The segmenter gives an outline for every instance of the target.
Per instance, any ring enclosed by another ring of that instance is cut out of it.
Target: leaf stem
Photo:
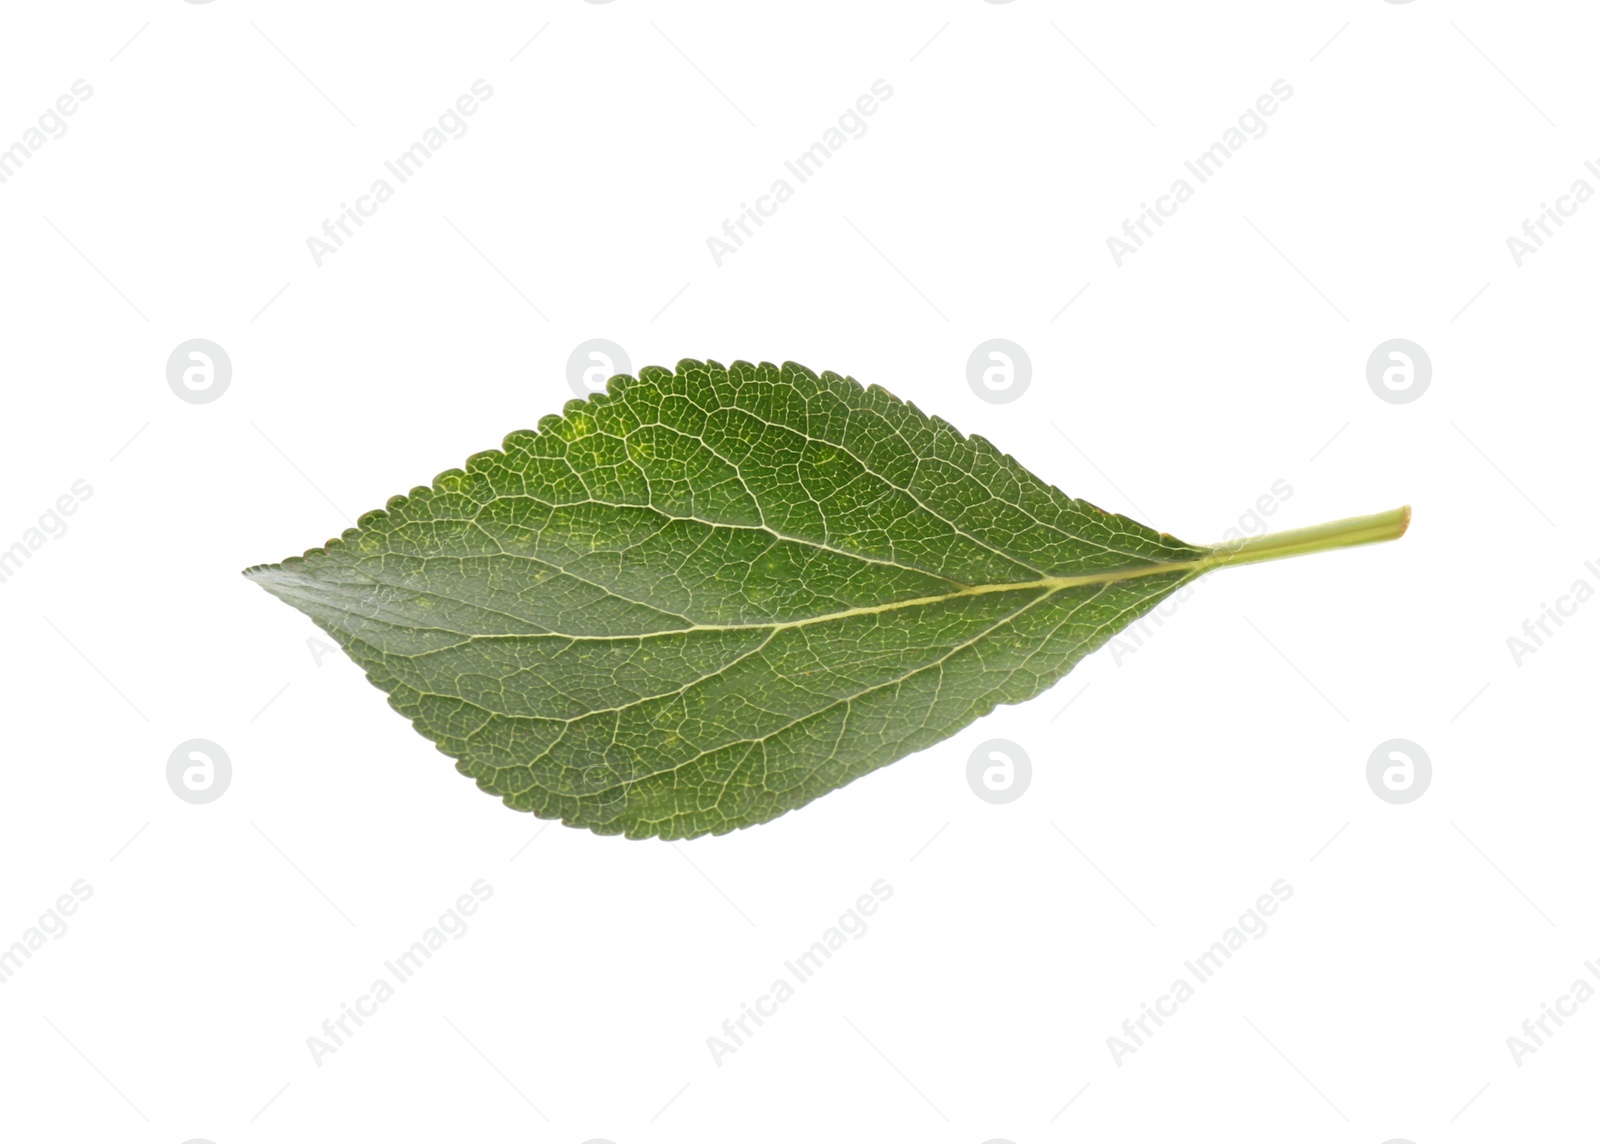
[[[1407,530],[1411,514],[1410,505],[1385,512],[1352,518],[1225,543],[1214,547],[1205,564],[1213,568],[1267,561],[1340,548],[1399,539]]]

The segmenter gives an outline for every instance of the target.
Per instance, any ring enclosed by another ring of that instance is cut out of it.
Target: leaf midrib
[[[556,631],[514,633],[468,633],[434,625],[410,630],[431,630],[462,636],[465,641],[559,639],[575,643],[631,641],[706,632],[777,631],[950,602],[954,600],[1015,591],[1042,591],[1047,595],[1063,589],[1112,583],[1177,572],[1202,572],[1216,561],[1212,553],[1194,559],[1159,563],[1132,569],[1118,569],[1084,575],[967,586],[952,592],[846,609],[791,620],[712,624],[692,623],[684,627],[645,632],[587,635]],[[391,583],[372,577],[375,584],[526,622],[526,620],[475,601],[465,600],[430,590]],[[614,598],[648,609],[653,606],[609,591]],[[416,658],[447,649],[439,647],[410,657],[396,652],[403,658]],[[346,611],[370,622],[384,622],[374,617]],[[317,601],[327,607],[327,600]]]

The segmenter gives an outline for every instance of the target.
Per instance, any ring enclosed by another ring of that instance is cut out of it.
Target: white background
[[[12,544],[79,479],[94,493],[0,590],[8,739],[0,830],[0,946],[16,940],[79,878],[94,894],[0,989],[0,1132],[27,1141],[872,1141],[1574,1139],[1592,1127],[1600,1003],[1587,1004],[1519,1067],[1505,1041],[1600,958],[1592,698],[1600,604],[1587,604],[1519,667],[1505,642],[1600,559],[1592,507],[1596,204],[1587,204],[1519,269],[1505,241],[1600,159],[1594,13],[1584,5],[1443,2],[1085,6],[1056,2],[384,4],[122,2],[8,5],[0,29],[0,147],[14,143],[80,77],[94,94],[0,189],[5,395],[0,547]],[[1195,542],[1215,541],[1279,479],[1293,487],[1270,523],[1286,528],[1412,503],[1416,520],[1402,542],[1217,574],[1133,655],[1100,652],[1051,692],[763,827],[674,846],[544,825],[476,792],[338,653],[315,658],[310,623],[237,575],[325,541],[363,513],[562,406],[571,349],[594,336],[623,344],[636,366],[690,356],[800,362],[878,383],[1002,447],[1061,488]],[[879,878],[895,891],[869,926],[720,1067],[705,1044]],[[1119,269],[1105,243],[1280,78],[1295,92],[1248,145]],[[1295,889],[1269,926],[1120,1066],[1106,1043],[1279,878]],[[305,243],[481,77],[494,97],[334,255],[317,267]],[[494,889],[470,925],[320,1066],[306,1044],[479,878]],[[894,96],[721,268],[705,242],[880,78]],[[966,384],[967,354],[994,336],[1026,347],[1034,378],[1015,403],[986,404]],[[1380,401],[1364,376],[1371,349],[1401,336],[1428,350],[1433,383],[1413,404]],[[1398,736],[1422,745],[1435,773],[1421,799],[1390,806],[1366,785],[1372,748]],[[215,403],[179,401],[164,377],[169,352],[197,336],[225,347],[234,376]],[[1034,763],[1024,796],[995,807],[968,789],[967,756],[993,737],[1020,743]],[[167,787],[167,755],[193,737],[221,744],[234,770],[222,798],[190,806]]]

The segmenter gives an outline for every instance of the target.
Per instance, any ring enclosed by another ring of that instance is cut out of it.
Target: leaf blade
[[[421,732],[507,805],[603,833],[684,838],[763,822],[954,733],[998,704],[1022,702],[1050,686],[1088,654],[1207,568],[1213,554],[1061,494],[979,437],[968,437],[878,388],[800,367],[684,361],[673,371],[650,367],[483,454],[371,514],[326,547],[245,574],[328,630]]]

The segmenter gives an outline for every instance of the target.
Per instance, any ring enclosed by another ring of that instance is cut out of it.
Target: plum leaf
[[[1217,567],[1399,537],[1409,509],[1211,547],[1190,545],[1061,493],[994,448],[876,387],[794,365],[684,361],[674,370],[651,366],[525,431],[373,512],[325,547],[244,574],[326,630],[427,739],[508,806],[605,834],[680,839],[760,824],[951,735],[1001,704],[1021,703],[1048,689],[1085,657],[1187,583]]]

